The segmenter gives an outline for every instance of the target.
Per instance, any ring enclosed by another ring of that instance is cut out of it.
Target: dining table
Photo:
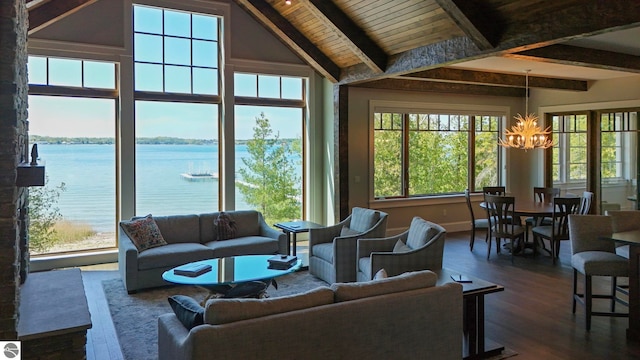
[[[628,340],[636,341],[640,341],[640,229],[621,232],[616,232],[612,234],[611,238],[617,242],[622,244],[629,245],[629,287],[628,291],[629,319],[629,324],[626,335]]]

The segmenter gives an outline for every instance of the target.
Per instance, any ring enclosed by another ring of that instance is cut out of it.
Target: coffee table
[[[210,264],[213,270],[195,277],[184,276],[174,274],[174,268],[164,272],[161,277],[166,281],[177,284],[198,286],[207,289],[210,293],[207,298],[224,296],[230,290],[237,286],[242,286],[256,282],[260,282],[264,284],[262,290],[258,289],[255,291],[263,293],[266,288],[273,283],[275,278],[281,276],[297,271],[301,266],[302,262],[300,258],[290,268],[282,270],[269,268],[268,259],[275,255],[248,255],[211,259],[194,262],[189,264]]]

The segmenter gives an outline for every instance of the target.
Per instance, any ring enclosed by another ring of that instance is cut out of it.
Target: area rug
[[[201,301],[207,294],[206,290],[193,286],[172,286],[147,290],[142,290],[137,293],[129,295],[120,279],[103,280],[103,287],[123,355],[125,360],[148,360],[157,359],[157,318],[162,314],[172,311],[167,300],[170,296],[178,294],[187,295]],[[327,284],[311,275],[306,271],[300,271],[277,278],[278,289],[268,287],[267,294],[271,297],[276,297],[304,292]]]

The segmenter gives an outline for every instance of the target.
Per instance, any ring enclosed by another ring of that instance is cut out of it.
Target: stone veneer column
[[[4,340],[17,339],[17,329],[20,283],[20,260],[22,256],[20,249],[21,224],[20,219],[28,221],[24,216],[27,188],[16,188],[17,165],[26,159],[28,141],[27,136],[27,95],[28,89],[26,69],[27,57],[27,40],[28,18],[25,0],[1,0],[0,5],[0,339]]]

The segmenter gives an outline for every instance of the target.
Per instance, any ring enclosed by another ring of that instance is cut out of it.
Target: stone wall
[[[27,159],[27,94],[28,88],[26,71],[27,55],[27,37],[28,17],[24,0],[1,0],[0,5],[0,340],[17,339],[17,328],[20,282],[20,260],[23,255],[20,249],[20,238],[26,239],[26,233],[21,231],[21,227],[26,226],[26,201],[27,189],[15,187],[17,164]]]

